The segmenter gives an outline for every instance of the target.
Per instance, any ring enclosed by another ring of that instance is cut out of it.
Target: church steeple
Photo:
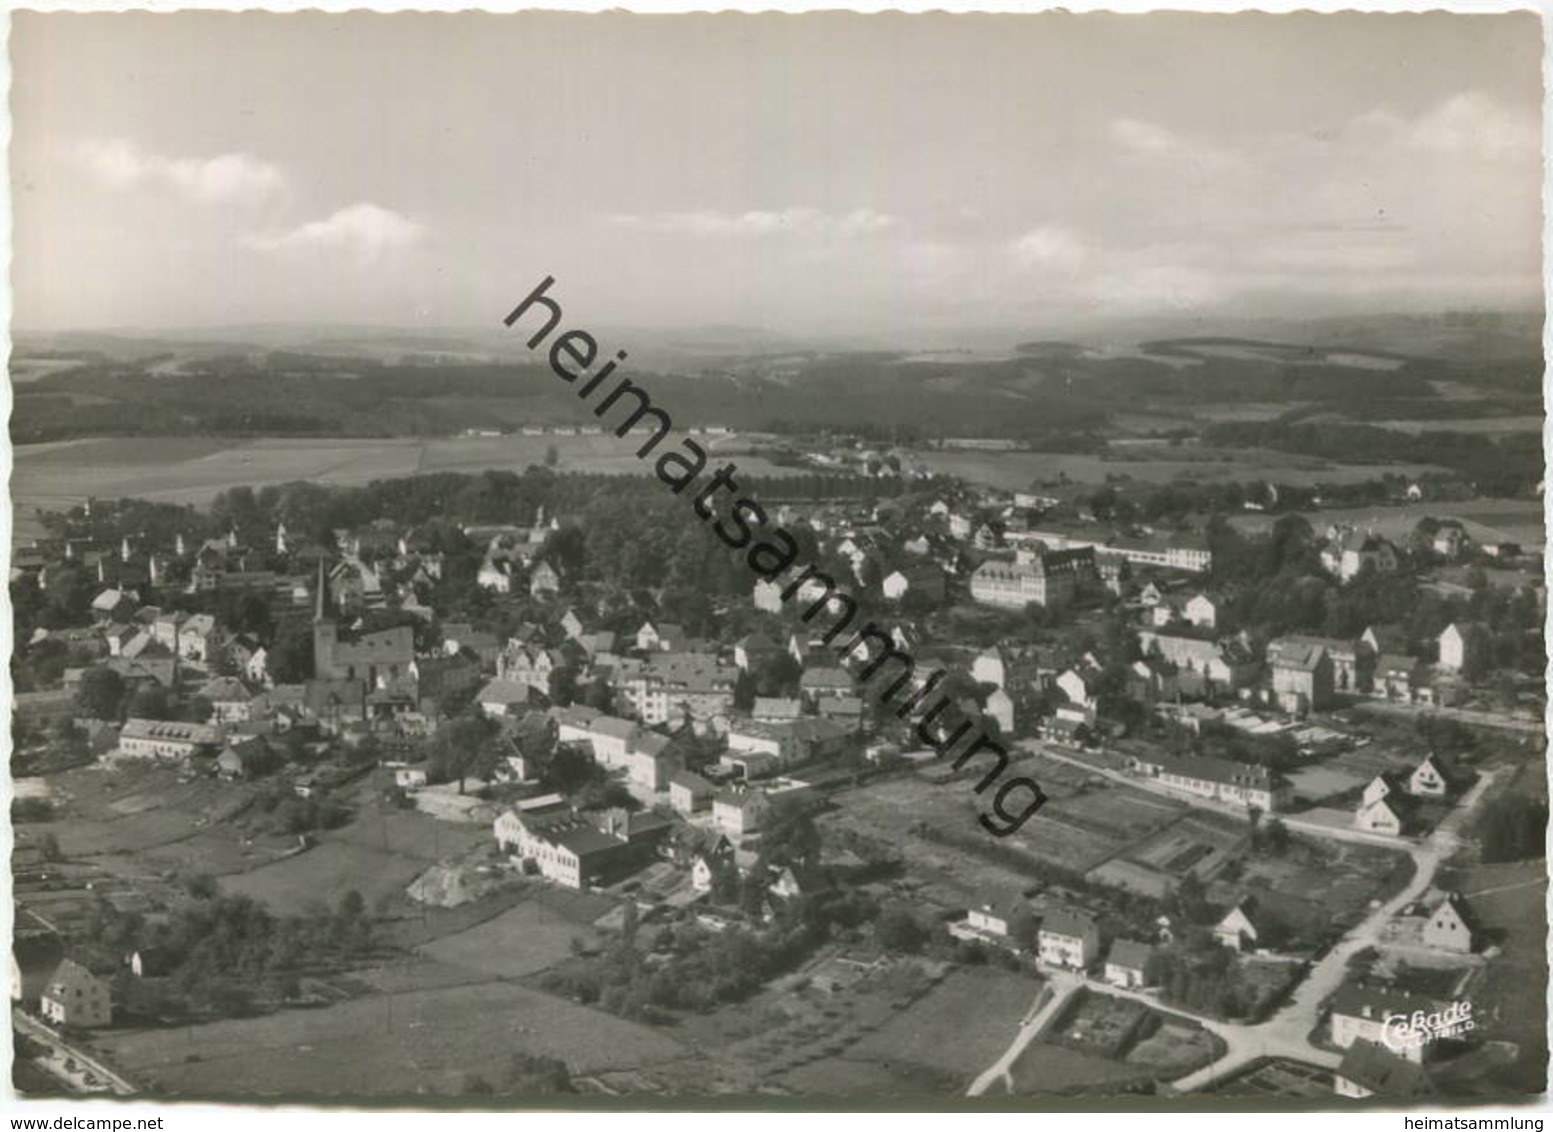
[[[314,622],[326,621],[328,613],[328,586],[325,560],[320,556],[318,563],[318,574],[315,592],[315,611]]]

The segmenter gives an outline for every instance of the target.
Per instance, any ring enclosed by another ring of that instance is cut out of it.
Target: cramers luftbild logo
[[[1472,1004],[1466,1001],[1456,1001],[1441,1011],[1430,1013],[1421,1010],[1406,1014],[1398,1013],[1387,1016],[1382,1025],[1382,1038],[1387,1047],[1398,1052],[1423,1046],[1437,1040],[1459,1037],[1473,1029],[1475,1024],[1471,1016]]]

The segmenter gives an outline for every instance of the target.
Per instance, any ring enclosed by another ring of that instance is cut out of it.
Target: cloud
[[[755,239],[779,236],[791,236],[828,241],[859,238],[883,232],[897,226],[896,218],[868,208],[859,208],[843,214],[831,214],[809,207],[791,207],[777,211],[753,210],[740,213],[731,213],[708,210],[658,213],[646,215],[617,214],[606,218],[612,224],[637,230],[709,238]]]
[[[1077,270],[1087,262],[1089,255],[1085,243],[1075,232],[1057,225],[1043,225],[1024,234],[1009,243],[1008,252],[1020,267],[1069,272]]]
[[[1542,128],[1535,114],[1516,110],[1476,90],[1465,90],[1410,118],[1383,108],[1361,114],[1348,127],[1351,143],[1383,146],[1433,157],[1511,157],[1534,158],[1541,154]]]
[[[368,258],[407,247],[423,237],[425,230],[422,226],[398,213],[369,202],[359,202],[338,210],[323,220],[311,221],[277,236],[250,235],[243,240],[246,246],[263,252],[303,252],[314,249],[347,251]]]
[[[287,194],[287,179],[278,167],[246,153],[228,153],[209,158],[176,158],[146,153],[126,138],[81,141],[75,148],[76,159],[101,182],[120,191],[147,184],[168,189],[187,199],[202,203],[255,205]]]
[[[1171,152],[1179,147],[1181,141],[1174,133],[1156,124],[1129,118],[1113,120],[1107,128],[1108,135],[1116,146],[1134,153],[1157,154]]]
[[[1513,110],[1480,92],[1466,91],[1452,96],[1410,120],[1386,110],[1373,111],[1356,119],[1355,125],[1362,131],[1378,132],[1400,147],[1437,155],[1472,155],[1486,157],[1536,156],[1540,151],[1540,127],[1535,115]]]
[[[1238,168],[1243,160],[1228,150],[1177,133],[1155,123],[1133,118],[1120,118],[1112,121],[1106,127],[1107,136],[1115,148],[1121,151],[1124,157],[1147,159],[1168,159],[1216,171],[1223,171]]]

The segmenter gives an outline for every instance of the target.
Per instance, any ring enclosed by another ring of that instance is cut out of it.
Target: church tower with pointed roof
[[[327,679],[333,676],[335,668],[335,653],[338,640],[338,629],[329,609],[328,573],[323,557],[319,558],[315,595],[315,610],[313,622],[313,645],[314,677],[320,679]]]

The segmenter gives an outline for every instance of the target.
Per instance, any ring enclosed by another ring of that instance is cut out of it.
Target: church
[[[314,679],[322,681],[359,681],[365,684],[368,692],[413,677],[414,635],[411,625],[400,625],[343,635],[330,610],[328,578],[324,563],[320,560],[313,625]]]

